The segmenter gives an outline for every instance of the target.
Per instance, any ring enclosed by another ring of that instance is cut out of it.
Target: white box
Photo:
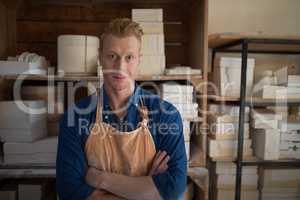
[[[165,67],[165,56],[158,56],[160,55],[155,56],[151,56],[147,55],[149,56],[143,56],[141,59],[141,61],[138,67],[138,74],[141,75],[162,75],[164,71]]]
[[[300,151],[298,148],[297,150],[292,148],[288,149],[283,149],[285,150],[281,149],[280,152],[280,159],[300,159]]]
[[[276,77],[272,76],[268,76],[264,77],[255,83],[254,88],[258,90],[264,87],[265,86],[275,85],[277,84],[277,80]]]
[[[46,123],[46,117],[47,110],[46,103],[43,101],[1,101],[0,104],[1,115],[0,118],[0,128],[15,129],[30,129],[36,125],[34,124],[42,123]],[[24,105],[24,107],[19,107],[19,105]],[[39,112],[35,114],[34,112]],[[44,110],[39,110],[42,109]]]
[[[275,160],[279,159],[279,154],[280,146],[279,148],[280,142],[280,131],[278,130],[270,130],[272,129],[266,130],[261,129],[257,129],[252,131],[253,149],[255,155],[259,158],[265,160]]]
[[[170,92],[163,92],[161,96],[161,98],[173,104],[192,104],[193,102],[193,96],[192,92],[191,94],[186,94]]]
[[[142,22],[162,22],[163,20],[163,9],[132,9],[132,19],[133,21]]]
[[[4,143],[3,147],[4,153],[5,154],[26,154],[45,153],[56,153],[57,151],[58,137],[47,137],[49,138],[44,138],[40,140],[34,142],[28,143]]]
[[[223,174],[221,175],[217,175],[217,188],[221,188],[223,189],[230,188],[234,187],[236,178],[236,175],[227,174]],[[242,187],[245,188],[252,189],[256,189],[258,184],[258,175],[250,175],[246,174],[242,176]]]
[[[209,107],[209,111],[213,113],[229,115],[234,116],[239,116],[239,106],[226,105],[214,104],[210,104]],[[245,117],[247,118],[250,112],[250,108],[248,107],[249,106],[245,107]]]
[[[237,123],[217,123],[215,124],[211,124],[210,127],[210,131],[214,138],[214,139],[219,140],[224,140],[237,139],[238,137],[238,128],[239,124]],[[249,127],[249,123],[245,123],[244,126],[244,139],[249,139],[249,132],[250,128]]]
[[[183,126],[183,130],[190,130],[190,122],[185,120],[182,121]]]
[[[149,55],[165,55],[165,51],[164,36],[163,34],[144,34],[142,38],[142,42],[141,53],[144,55],[142,56]]]
[[[281,132],[281,138],[280,136],[281,141],[296,141],[300,142],[300,131],[291,131],[287,132]]]
[[[47,70],[46,66],[37,66],[37,63],[31,62],[10,61],[9,61],[0,61],[0,75],[9,75],[30,74],[41,75],[45,75],[47,74]]]
[[[41,140],[29,143],[4,143],[3,147],[4,157],[4,161],[6,164],[25,163],[55,163],[56,161],[58,138],[56,137],[50,137],[42,139]]]
[[[263,188],[259,191],[261,191],[261,198],[264,200],[285,200],[298,200],[300,197],[300,190],[296,187],[284,188],[275,187],[271,188]]]
[[[186,142],[190,141],[190,131],[186,130],[183,130],[184,138],[185,143]]]
[[[222,114],[213,114],[208,116],[208,120],[210,124],[223,123],[237,123],[239,121],[239,117],[238,116],[234,116]]]
[[[280,79],[280,83],[279,81],[278,84],[283,85],[290,87],[299,87],[300,85],[300,75],[289,75],[285,76],[285,78],[281,77],[284,79]]]
[[[4,128],[6,129],[1,128],[0,131],[0,140],[3,142],[33,142],[38,140],[39,139],[46,137],[48,132],[47,129],[47,127],[45,123],[38,123],[33,127],[29,129],[10,129]]]
[[[252,121],[251,126],[256,129],[278,129],[278,120],[261,120],[257,118],[256,119],[252,119]]]
[[[299,84],[300,79],[299,75],[296,75],[297,71],[298,70],[294,67],[284,67],[278,70],[274,73],[276,76],[279,85],[286,85],[286,87],[289,83],[297,83]]]
[[[261,191],[260,199],[265,200],[296,200],[300,199],[300,192],[289,193],[280,189],[276,188],[277,190],[270,192]]]
[[[279,124],[279,128],[282,132],[295,131],[300,130],[300,122],[298,121],[289,120],[287,121],[281,121]]]
[[[173,104],[173,107],[174,105],[176,109],[180,112],[191,112],[198,111],[198,104],[196,103],[186,104],[180,103],[182,104],[175,103],[177,104]]]
[[[190,142],[188,141],[186,142],[185,143],[185,147],[187,159],[188,161],[190,158]]]
[[[202,73],[202,70],[200,69],[195,69],[188,66],[177,66],[175,67],[169,68],[165,70],[165,74],[168,75],[187,75],[185,76],[194,75],[200,75],[201,77]]]
[[[300,150],[300,142],[294,141],[281,141],[280,144],[280,150],[291,150],[295,151]]]
[[[263,86],[261,91],[257,93],[257,96],[261,97],[260,96],[264,99],[271,99],[280,98],[276,95],[276,91],[278,90],[285,89],[285,87],[281,86],[270,85],[267,85]]]
[[[187,111],[189,112],[185,111],[179,111],[180,114],[182,119],[186,119],[197,118],[198,116],[198,111],[197,110],[195,111]]]
[[[236,173],[236,164],[235,164],[232,162],[223,162],[220,161],[216,162],[216,171],[215,169],[216,174],[228,174],[235,175]],[[256,166],[244,166],[242,172],[243,175],[257,175],[258,171],[258,167]]]
[[[164,34],[164,24],[159,22],[142,22],[140,23],[139,23],[142,29],[144,34]]]
[[[273,110],[269,109],[252,109],[251,112],[251,118],[262,120],[282,120],[283,118],[281,113],[277,113]]]
[[[260,180],[260,185],[264,188],[276,188],[280,189],[289,188],[299,188],[300,182],[300,169],[263,169],[262,171],[261,169]]]
[[[168,83],[165,83],[161,84],[161,89],[163,94],[174,93],[182,95],[183,94],[193,94],[194,88],[192,85],[184,85]]]
[[[99,38],[95,36],[77,35],[60,35],[58,38],[58,53],[57,58],[58,66],[58,73],[61,74],[67,73],[66,74],[72,73],[71,74],[77,73],[82,74],[97,74],[98,51],[99,53],[100,42]]]
[[[213,158],[227,157],[234,158],[236,157],[237,153],[237,141],[235,140],[209,140],[209,156]],[[243,144],[244,149],[243,154],[245,156],[252,156],[253,151],[252,153],[251,144],[252,144],[251,140],[247,139],[245,140],[244,141],[244,146]]]
[[[214,126],[212,127],[211,128],[212,132],[216,134],[233,133],[237,133],[239,128],[239,123],[217,123],[212,125]],[[246,132],[248,131],[249,133],[249,123],[244,123],[244,131]]]
[[[274,86],[264,86],[262,89],[262,98],[265,99],[296,99],[300,98],[300,87],[292,87]],[[258,94],[260,94],[259,92]]]
[[[241,72],[241,58],[225,57],[221,57],[220,60],[219,66],[216,67],[215,81],[216,81],[218,86],[220,90],[220,95],[223,96],[236,97],[240,97]],[[247,79],[246,83],[247,83],[246,95],[248,95],[249,97],[253,84],[255,61],[254,59],[249,58],[247,62],[248,62],[247,67]]]
[[[235,197],[235,190],[233,189],[218,189],[217,194],[217,199],[215,200],[233,200]],[[246,190],[242,189],[241,192],[241,200],[258,200],[259,198],[259,194],[258,190],[253,189],[251,190]]]
[[[56,161],[57,154],[55,153],[36,153],[34,154],[7,154],[9,155],[4,154],[4,163],[7,164],[48,164],[55,165]]]
[[[185,120],[183,120],[183,127],[184,141],[190,141],[190,133],[191,135],[190,130],[190,122]]]

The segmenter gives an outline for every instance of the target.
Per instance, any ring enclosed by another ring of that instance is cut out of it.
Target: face
[[[141,55],[140,52],[140,43],[138,39],[134,36],[123,37],[119,37],[111,35],[109,35],[104,38],[103,44],[102,51],[100,51],[100,58],[103,69],[104,82],[108,87],[116,92],[133,88],[135,79],[137,75],[137,68],[139,64]]]

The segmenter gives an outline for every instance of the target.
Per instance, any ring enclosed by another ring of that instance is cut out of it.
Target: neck
[[[104,87],[106,92],[108,96],[110,101],[109,103],[112,110],[118,110],[122,112],[123,110],[124,112],[124,107],[128,101],[130,97],[134,92],[134,84],[131,86],[125,89],[121,90],[116,90],[110,87],[109,85],[105,84],[104,83]]]

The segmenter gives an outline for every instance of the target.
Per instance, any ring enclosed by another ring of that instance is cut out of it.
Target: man
[[[104,76],[104,84],[99,93],[85,98],[69,108],[60,123],[60,128],[57,161],[57,188],[60,199],[90,199],[128,199],[132,200],[145,199],[152,200],[156,199],[173,200],[178,199],[183,192],[186,184],[187,164],[182,128],[182,120],[178,112],[173,105],[142,89],[135,83],[138,67],[142,56],[140,52],[141,44],[142,30],[138,24],[128,19],[116,19],[109,24],[101,38],[100,58]],[[123,137],[132,137],[124,142]]]

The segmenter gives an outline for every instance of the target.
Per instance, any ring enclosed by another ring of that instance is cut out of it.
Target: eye
[[[113,60],[115,60],[117,56],[114,54],[109,54],[107,55],[108,59]]]
[[[132,55],[128,55],[125,57],[126,61],[132,61],[135,57]]]

